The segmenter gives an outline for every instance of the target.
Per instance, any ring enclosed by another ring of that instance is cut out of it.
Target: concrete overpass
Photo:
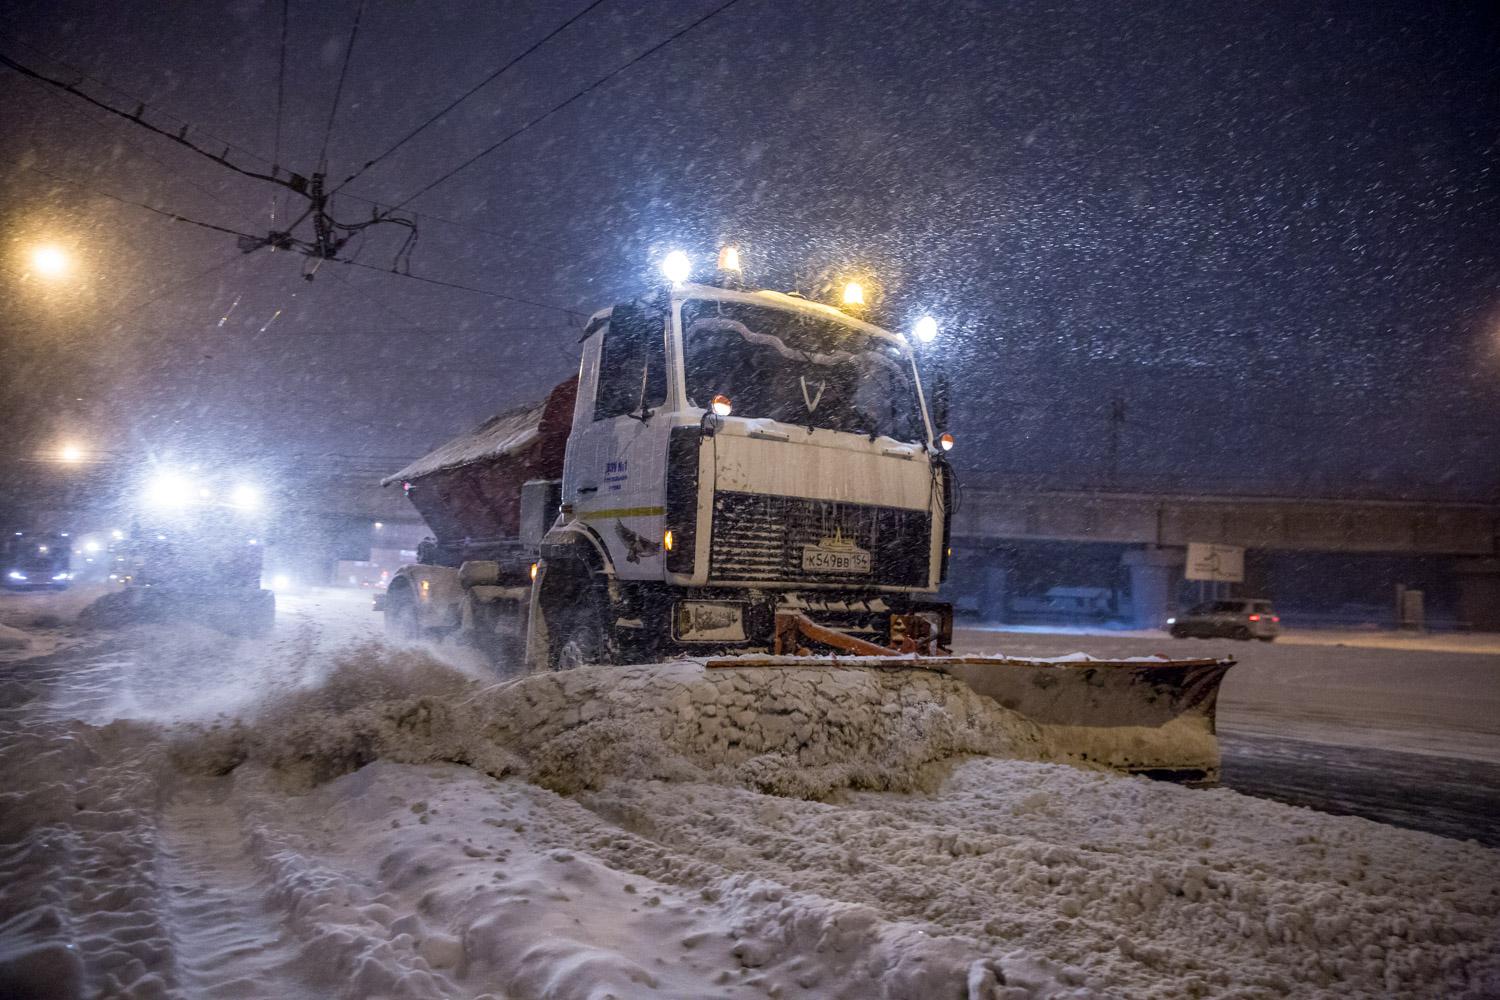
[[[1189,542],[1239,546],[1252,553],[1331,553],[1436,558],[1446,561],[1457,590],[1457,618],[1475,627],[1500,630],[1500,504],[1264,496],[1214,496],[1044,489],[1000,485],[964,491],[953,529],[956,550],[992,552],[1008,543],[1059,542],[1120,547],[1120,562],[1128,570],[1132,617],[1140,625],[1157,624],[1165,617],[1180,583]],[[992,575],[978,586],[1005,589]]]
[[[1458,591],[1456,618],[1477,628],[1500,629],[1500,504],[1231,495],[1213,496],[1049,489],[1019,485],[964,490],[952,534],[961,560],[980,558],[1010,543],[1045,542],[1119,547],[1119,561],[1128,573],[1131,617],[1140,625],[1159,624],[1170,612],[1182,580],[1187,544],[1194,542],[1244,547],[1254,563],[1257,555],[1276,552],[1327,553],[1436,558],[1442,560]],[[407,527],[421,523],[397,486],[379,488],[380,468],[332,469],[287,491],[282,499],[288,515],[346,525],[356,543],[371,522]],[[977,587],[993,586],[995,564],[980,569]]]
[[[1107,559],[1123,578],[1117,590],[1128,595],[1130,616],[1141,625],[1160,623],[1180,591],[1186,545],[1196,542],[1242,546],[1252,564],[1282,553],[1315,553],[1422,560],[1429,577],[1439,565],[1456,593],[1456,618],[1475,627],[1500,630],[1500,504],[1401,499],[1394,500],[1051,488],[1025,481],[963,489],[953,531],[955,552],[953,594],[983,611],[1017,589],[1007,577],[1010,554],[1030,546],[1045,553],[1084,552],[1095,562]],[[380,488],[378,479],[401,465],[401,459],[371,460],[304,455],[263,476],[282,538],[295,539],[300,561],[309,568],[358,557],[397,538],[404,549],[423,533],[421,522],[398,486]],[[68,529],[83,519],[119,518],[141,468],[121,461],[68,468],[47,462],[0,463],[0,527]],[[1319,570],[1337,573],[1340,566],[1367,567],[1346,572],[1391,573],[1386,562],[1355,560]],[[1272,586],[1291,571],[1272,567],[1261,574]],[[1402,580],[1372,581],[1383,589]],[[1054,583],[1072,582],[1058,574]]]

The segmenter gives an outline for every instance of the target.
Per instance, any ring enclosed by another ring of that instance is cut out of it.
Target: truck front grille
[[[721,491],[715,496],[710,551],[710,580],[717,582],[786,582],[881,586],[924,587],[928,584],[931,516],[926,511],[809,499]],[[870,553],[870,571],[845,573],[804,570],[804,547],[828,544],[836,539]]]

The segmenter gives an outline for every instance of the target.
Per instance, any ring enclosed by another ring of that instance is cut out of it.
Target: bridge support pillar
[[[1141,549],[1127,550],[1122,557],[1123,564],[1128,567],[1130,574],[1132,623],[1139,628],[1151,628],[1162,627],[1171,612],[1176,585],[1181,578],[1186,559],[1185,548],[1149,546]]]
[[[1476,630],[1500,632],[1500,558],[1476,558],[1457,561],[1454,567],[1458,582],[1458,618]]]
[[[1004,624],[1008,619],[1008,570],[1006,566],[990,562],[984,567],[981,588],[980,612],[984,621],[993,624]]]

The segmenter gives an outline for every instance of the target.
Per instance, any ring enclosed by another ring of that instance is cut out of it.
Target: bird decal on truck
[[[631,563],[639,563],[642,557],[656,555],[660,549],[660,544],[652,541],[624,525],[622,520],[617,519],[615,525],[616,533],[626,547],[626,560]]]

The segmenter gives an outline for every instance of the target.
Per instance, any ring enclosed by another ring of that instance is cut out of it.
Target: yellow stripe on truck
[[[666,511],[663,506],[650,507],[620,508],[579,513],[579,517],[585,520],[595,519],[635,517],[663,515]]]

